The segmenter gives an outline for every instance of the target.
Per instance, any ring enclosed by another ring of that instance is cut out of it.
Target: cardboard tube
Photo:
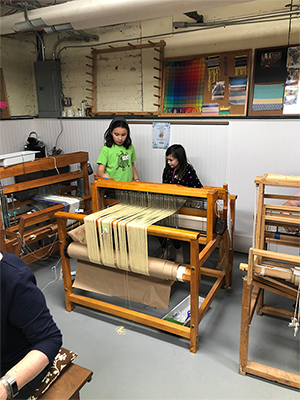
[[[149,257],[149,275],[158,278],[168,280],[177,280],[177,271],[180,264],[172,261],[160,259]],[[68,246],[67,251],[68,255],[72,258],[78,259],[78,260],[90,262],[88,254],[87,246],[78,242],[73,242]]]

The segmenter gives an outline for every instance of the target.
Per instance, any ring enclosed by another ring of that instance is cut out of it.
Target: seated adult
[[[1,340],[0,399],[26,399],[32,395],[50,368],[62,344],[62,336],[47,307],[44,295],[36,285],[36,279],[28,266],[19,258],[11,254],[0,251],[1,320]]]

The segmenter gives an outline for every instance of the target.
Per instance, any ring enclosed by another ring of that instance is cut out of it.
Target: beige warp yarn
[[[185,199],[176,196],[158,195],[149,195],[143,193],[138,196],[130,196],[130,202],[142,204],[125,204],[121,203],[84,217],[84,221],[89,259],[91,262],[129,271],[149,276],[148,259],[147,227],[172,215],[183,205]]]

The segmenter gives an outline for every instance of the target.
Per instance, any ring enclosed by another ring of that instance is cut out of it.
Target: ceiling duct
[[[140,1],[134,0],[78,0],[27,11],[26,18],[23,13],[17,13],[7,16],[1,17],[1,35],[11,34],[20,31],[24,27],[29,30],[61,26],[65,24],[70,25],[74,30],[86,29],[117,24],[181,14],[189,12],[192,10],[205,10],[224,6],[224,0],[171,0],[144,0]],[[226,6],[245,2],[249,2],[249,0],[226,0]]]

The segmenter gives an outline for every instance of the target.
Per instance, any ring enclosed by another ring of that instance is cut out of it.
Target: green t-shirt
[[[132,163],[136,161],[136,156],[134,147],[132,144],[127,150],[124,146],[120,146],[113,144],[111,148],[104,146],[101,149],[100,154],[96,163],[105,165],[105,173],[111,178],[117,181],[122,181],[127,182],[132,181],[133,178]]]

